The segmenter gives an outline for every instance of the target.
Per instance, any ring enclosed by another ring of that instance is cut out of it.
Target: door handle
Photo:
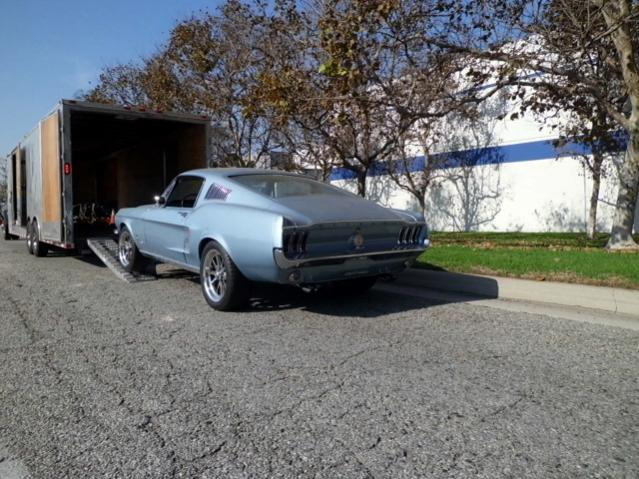
[[[183,218],[187,216],[188,216],[188,212],[178,212]]]

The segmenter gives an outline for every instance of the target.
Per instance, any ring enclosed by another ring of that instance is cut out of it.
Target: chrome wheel
[[[224,259],[220,251],[216,249],[211,249],[206,255],[204,259],[203,277],[202,278],[205,292],[209,299],[216,303],[221,301],[227,289],[227,278],[228,274]]]
[[[128,230],[123,230],[120,235],[118,249],[118,258],[122,266],[126,268],[131,264],[134,258],[135,250],[134,252],[135,246],[132,236]]]

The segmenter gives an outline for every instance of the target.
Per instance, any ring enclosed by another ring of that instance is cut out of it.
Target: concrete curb
[[[552,282],[545,282],[489,276],[444,272],[412,268],[401,275],[396,284],[404,284],[442,291],[447,291],[497,299],[505,299],[555,304],[566,306],[576,306],[585,308],[602,310],[616,313],[639,316],[639,291],[615,288]]]

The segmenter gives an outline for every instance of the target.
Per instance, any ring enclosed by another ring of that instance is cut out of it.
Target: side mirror
[[[156,195],[155,197],[154,195],[154,199],[156,206],[162,206],[166,203],[166,199],[164,196],[160,196]]]

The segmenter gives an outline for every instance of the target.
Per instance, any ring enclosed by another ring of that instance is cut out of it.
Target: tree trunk
[[[589,215],[588,220],[587,237],[590,239],[594,239],[597,232],[597,219],[598,201],[600,189],[601,175],[601,170],[603,162],[603,155],[599,151],[594,153],[592,176],[593,182],[592,187],[592,191],[590,199]]]
[[[359,195],[365,198],[366,196],[366,189],[367,171],[365,170],[358,170],[357,175],[357,187],[358,195]]]
[[[632,7],[635,2],[628,0],[607,1],[599,0],[593,3],[600,5],[606,24],[611,31],[611,38],[616,48],[623,77],[631,107],[631,113],[628,119],[627,128],[629,136],[625,159],[619,170],[619,188],[610,239],[607,246],[610,249],[638,248],[632,237],[632,234],[639,183],[639,66],[637,62],[637,55],[636,46],[630,20]]]
[[[425,194],[420,194],[422,195],[415,195],[419,205],[422,217],[426,222],[426,203]]]
[[[624,161],[619,169],[619,188],[610,238],[607,245],[608,249],[636,249],[638,246],[633,239],[632,234],[637,200],[639,188],[639,124],[637,128],[630,131],[630,135]]]
[[[600,188],[600,175],[593,175],[593,181],[589,212],[588,223],[587,237],[591,240],[595,238],[597,231],[597,214],[598,200]]]

